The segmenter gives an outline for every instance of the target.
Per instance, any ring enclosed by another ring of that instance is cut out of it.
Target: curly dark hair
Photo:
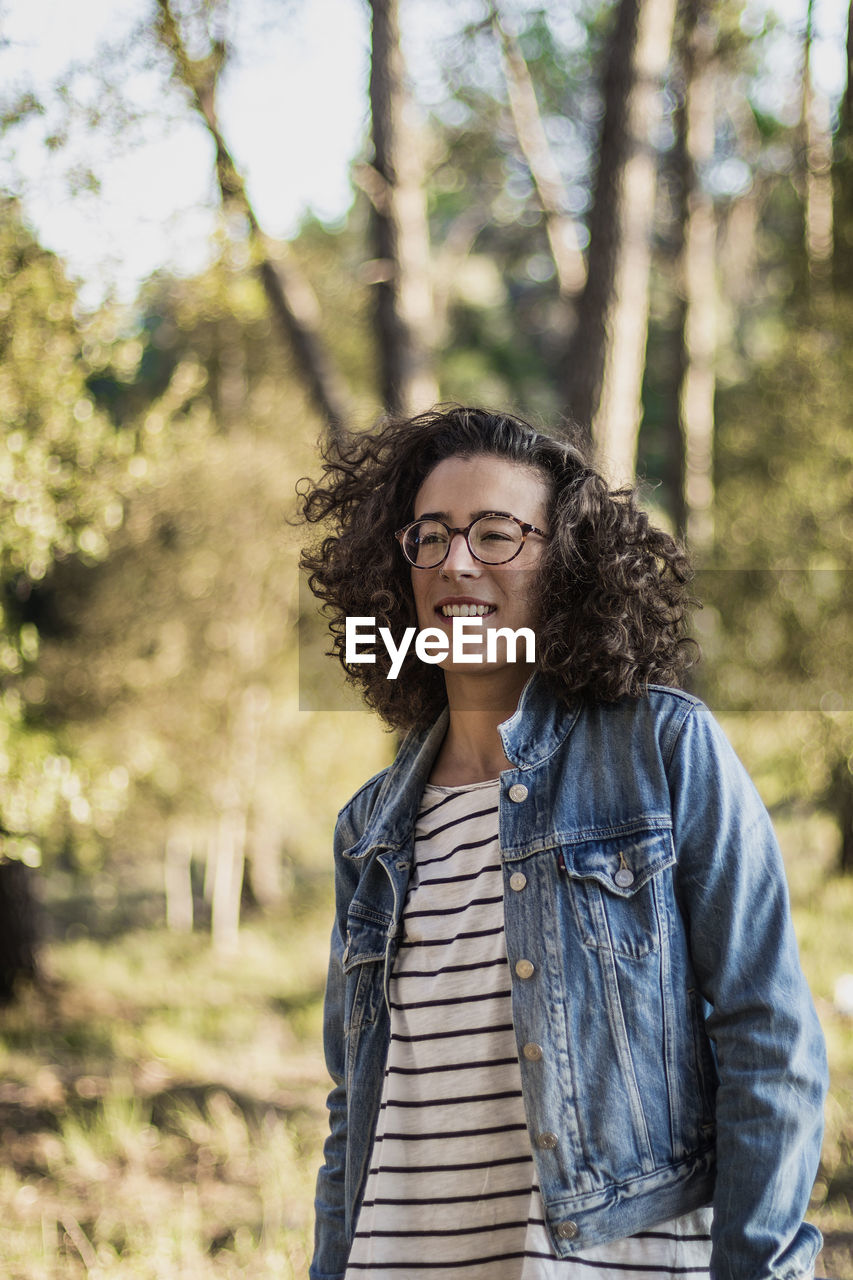
[[[498,456],[538,470],[550,487],[550,538],[539,566],[536,587],[540,623],[537,629],[536,664],[558,696],[569,703],[580,698],[607,701],[642,694],[650,682],[674,684],[693,658],[694,642],[684,636],[692,572],[685,549],[669,534],[651,525],[631,489],[611,490],[587,459],[581,441],[549,437],[511,413],[444,405],[411,418],[386,420],[374,431],[347,435],[324,448],[323,480],[298,482],[302,519],[332,528],[318,544],[304,551],[300,560],[313,593],[323,601],[336,653],[350,681],[390,726],[400,729],[431,724],[447,702],[443,674],[437,666],[424,664],[409,649],[398,679],[389,681],[390,659],[383,644],[375,645],[376,663],[345,663],[345,617],[372,616],[399,642],[406,627],[417,624],[409,567],[395,541],[394,533],[412,518],[415,495],[429,472],[446,457]]]

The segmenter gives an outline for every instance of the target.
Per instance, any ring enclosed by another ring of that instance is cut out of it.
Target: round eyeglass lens
[[[409,528],[403,540],[403,550],[408,560],[415,566],[425,568],[434,567],[442,561],[446,553],[449,541],[448,531],[440,522],[425,520],[416,523]]]
[[[500,564],[512,559],[517,553],[523,540],[522,530],[514,520],[498,516],[487,516],[481,518],[474,523],[469,533],[469,544],[474,554],[482,561],[492,564]]]

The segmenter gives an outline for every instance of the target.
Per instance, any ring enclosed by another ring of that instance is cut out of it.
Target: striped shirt
[[[525,1116],[511,1008],[511,983],[505,948],[501,865],[498,832],[499,780],[460,787],[426,786],[415,829],[415,860],[403,914],[403,935],[390,983],[391,1034],[379,1116],[364,1197],[345,1279],[422,1280],[451,1276],[466,1280],[647,1280],[651,1277],[688,1276],[708,1280],[710,1209],[699,1210],[624,1240],[592,1247],[566,1261],[556,1258],[547,1233]]]

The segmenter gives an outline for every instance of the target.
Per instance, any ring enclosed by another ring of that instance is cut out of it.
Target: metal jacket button
[[[523,872],[514,872],[510,878],[510,887],[515,891],[521,891],[527,885],[527,879]]]
[[[523,784],[517,783],[510,786],[508,793],[510,800],[516,803],[520,803],[526,799],[528,795],[528,788]]]
[[[621,888],[629,888],[634,882],[635,876],[626,863],[623,852],[619,850],[619,867],[614,875],[614,880],[617,886]]]
[[[525,1059],[532,1062],[541,1060],[543,1056],[543,1050],[541,1046],[533,1042],[524,1044],[522,1052]]]
[[[556,1228],[556,1233],[559,1238],[564,1239],[573,1239],[577,1237],[579,1233],[579,1229],[577,1225],[574,1221],[566,1221],[558,1224]]]
[[[549,1150],[556,1148],[558,1144],[558,1139],[555,1133],[547,1131],[539,1134],[536,1140],[538,1148]]]
[[[516,975],[523,979],[527,979],[531,977],[535,970],[533,963],[527,959],[521,959],[516,962],[515,969]]]

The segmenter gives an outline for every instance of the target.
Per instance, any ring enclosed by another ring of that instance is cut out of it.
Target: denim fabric
[[[513,985],[513,1012],[530,1134],[557,1133],[556,1149],[532,1147],[553,1249],[563,1258],[714,1202],[712,1273],[716,1280],[793,1280],[810,1272],[820,1245],[819,1231],[803,1221],[819,1158],[826,1073],[823,1038],[798,960],[781,860],[766,810],[726,738],[703,704],[682,692],[653,686],[644,698],[566,710],[534,675],[514,715],[499,728],[512,767],[501,774],[500,833],[504,866],[506,945]],[[334,1087],[329,1097],[331,1129],[317,1186],[315,1251],[310,1280],[342,1280],[365,1181],[376,1123],[389,1033],[387,994],[413,855],[413,825],[421,793],[446,729],[446,714],[427,735],[409,734],[391,767],[366,784],[340,814],[335,837],[336,903],[325,1013],[325,1049]],[[515,976],[520,958],[533,962],[532,977]],[[522,889],[510,888],[510,875],[523,871]]]

